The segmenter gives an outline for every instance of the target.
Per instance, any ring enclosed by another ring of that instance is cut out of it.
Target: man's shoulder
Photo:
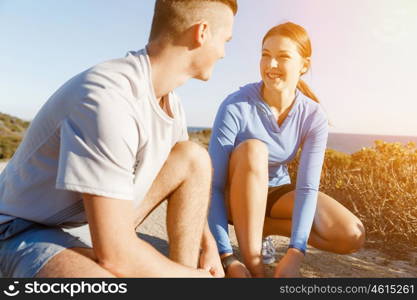
[[[133,97],[137,98],[141,97],[141,95],[148,86],[149,76],[148,77],[149,71],[147,64],[146,58],[142,50],[134,52],[132,51],[127,53],[125,57],[107,60],[97,64],[86,71],[82,73],[85,81],[92,88],[97,88],[112,89],[117,91],[122,94],[126,94]]]
[[[142,56],[144,56],[144,52],[141,50],[137,51],[129,51],[125,56],[106,60],[96,64],[89,70],[92,71],[109,72],[113,72],[128,73],[134,70],[143,68],[144,60],[143,62]]]

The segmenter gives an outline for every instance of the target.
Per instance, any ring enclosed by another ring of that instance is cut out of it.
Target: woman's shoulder
[[[242,108],[252,106],[255,98],[258,97],[260,89],[260,85],[259,81],[254,83],[250,83],[240,87],[239,89],[233,92],[226,97],[221,104],[221,107],[225,108],[238,107]]]

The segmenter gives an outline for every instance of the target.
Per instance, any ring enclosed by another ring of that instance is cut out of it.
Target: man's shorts
[[[0,225],[0,277],[15,278],[23,277],[30,278],[34,277],[46,264],[50,259],[65,249],[77,247],[84,248],[91,248],[77,237],[65,232],[61,227],[50,227],[20,219],[14,219],[8,223]]]

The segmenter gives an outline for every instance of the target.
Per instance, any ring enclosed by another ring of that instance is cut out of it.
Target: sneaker
[[[276,249],[272,238],[268,236],[269,237],[265,237],[262,242],[262,249],[261,253],[263,258],[263,263],[266,264],[271,264],[275,262],[276,260]]]

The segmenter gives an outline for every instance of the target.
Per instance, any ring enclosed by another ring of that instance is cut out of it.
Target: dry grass
[[[21,141],[24,134],[26,130],[29,125],[29,122],[21,120],[20,119],[0,112],[0,161],[3,160],[9,159],[12,157]]]
[[[388,143],[381,141],[376,141],[374,147],[362,149],[351,155],[346,154],[329,149],[326,152],[325,161],[322,173],[320,190],[338,200],[360,218],[366,228],[367,236],[367,242],[366,246],[380,249],[386,253],[399,258],[403,258],[412,252],[417,252],[417,149],[414,143],[403,145],[399,143]],[[290,172],[294,179],[298,160],[290,164]]]

